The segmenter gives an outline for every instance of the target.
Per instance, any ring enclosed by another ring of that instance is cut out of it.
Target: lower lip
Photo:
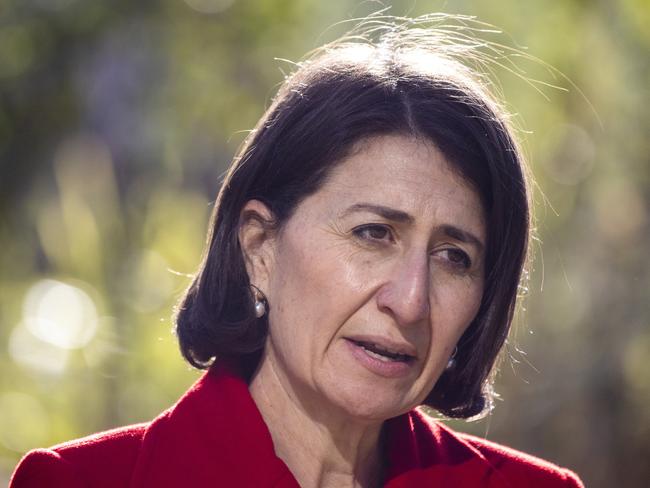
[[[380,376],[390,378],[397,378],[406,376],[410,373],[414,363],[413,359],[407,362],[399,361],[383,361],[369,355],[364,348],[352,341],[346,339],[345,341],[356,360],[362,364],[368,370]]]

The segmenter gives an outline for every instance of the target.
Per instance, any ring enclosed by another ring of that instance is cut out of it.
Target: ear
[[[267,289],[271,273],[274,255],[274,240],[275,236],[274,215],[265,204],[258,200],[249,200],[240,212],[238,237],[250,283],[254,285],[264,293]]]

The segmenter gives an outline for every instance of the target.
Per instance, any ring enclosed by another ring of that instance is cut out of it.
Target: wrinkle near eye
[[[338,238],[345,239],[348,233],[343,229],[341,227],[337,222],[331,222],[323,227],[324,232]]]

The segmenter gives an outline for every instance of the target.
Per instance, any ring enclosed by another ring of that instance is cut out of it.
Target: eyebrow
[[[349,207],[343,212],[342,216],[346,216],[352,213],[357,212],[365,211],[376,214],[382,217],[396,222],[413,224],[415,220],[413,216],[403,211],[379,205],[367,203],[358,203]],[[446,235],[461,242],[474,245],[479,251],[483,251],[485,246],[483,242],[472,233],[462,229],[453,225],[447,224],[440,226],[440,230]]]
[[[481,240],[473,234],[469,232],[452,225],[444,225],[440,227],[444,234],[448,235],[448,236],[461,242],[474,245],[481,253],[485,246]]]
[[[375,204],[363,203],[359,203],[351,206],[343,212],[343,217],[355,212],[364,211],[374,213],[389,220],[404,223],[413,223],[415,219],[411,215],[406,212]]]

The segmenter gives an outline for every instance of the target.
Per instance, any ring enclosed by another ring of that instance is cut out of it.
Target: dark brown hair
[[[363,35],[329,44],[298,65],[297,70],[285,80],[276,97],[234,159],[221,188],[213,214],[208,247],[198,273],[178,307],[176,330],[183,355],[194,367],[206,368],[217,358],[233,358],[251,372],[257,367],[268,329],[267,318],[256,319],[249,281],[238,240],[238,229],[241,209],[251,199],[259,199],[273,211],[276,226],[280,229],[303,199],[319,189],[330,171],[349,154],[355,144],[370,137],[388,134],[412,135],[433,142],[462,176],[477,189],[484,205],[488,238],[485,260],[485,286],[479,312],[458,343],[455,367],[445,370],[425,402],[447,416],[468,418],[489,410],[492,401],[491,372],[507,336],[513,317],[518,287],[526,257],[530,225],[528,192],[522,157],[502,109],[489,94],[481,76],[461,62],[471,55],[470,41],[448,41],[436,27],[422,30],[402,27],[385,23],[373,42]]]

